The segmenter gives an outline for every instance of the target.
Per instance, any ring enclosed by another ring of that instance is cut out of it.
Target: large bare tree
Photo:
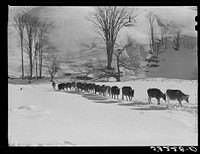
[[[37,17],[32,16],[30,13],[27,13],[25,14],[26,18],[25,25],[27,37],[27,40],[25,41],[27,48],[26,47],[29,59],[29,64],[30,74],[29,78],[30,80],[32,79],[33,71],[33,62],[34,52],[35,44],[33,43],[36,43],[37,32],[39,25],[39,18]]]
[[[164,43],[165,46],[165,50],[167,47],[167,34],[169,30],[168,26],[161,21],[160,17],[156,16],[157,20],[157,23],[160,29],[161,41],[162,46]]]
[[[172,35],[173,42],[174,44],[174,48],[175,50],[179,50],[180,44],[180,35],[182,30],[182,26],[177,24],[172,24],[170,25],[171,29],[170,27],[170,32]]]
[[[38,33],[38,48],[39,64],[39,75],[40,79],[42,77],[42,73],[43,59],[43,54],[48,47],[49,49],[49,44],[47,36],[49,33],[51,28],[53,28],[52,24],[53,26],[52,22],[51,22],[43,21],[45,22],[41,22],[39,26]]]
[[[153,13],[154,12],[148,12],[146,15],[146,19],[148,20],[149,24],[150,40],[151,40],[150,47],[154,47],[153,48],[155,52],[155,48],[154,35],[154,22],[156,17],[155,16]]]
[[[24,35],[25,21],[26,19],[25,12],[26,14],[25,10],[23,10],[21,11],[16,13],[13,19],[14,23],[14,26],[18,33],[20,38],[20,42],[21,54],[21,64],[22,62],[21,66],[22,74],[22,80],[24,77],[24,66],[23,51],[23,45]]]
[[[87,18],[88,21],[92,22],[95,27],[95,31],[102,37],[105,42],[106,46],[107,58],[107,69],[112,69],[112,65],[111,67],[113,56],[114,47],[119,31],[123,28],[129,26],[134,26],[136,21],[135,19],[137,16],[138,15],[137,10],[136,8],[124,7],[108,6],[104,6],[106,7],[96,7],[93,13],[92,11]]]
[[[53,81],[54,76],[60,71],[58,70],[61,70],[59,61],[57,57],[58,56],[52,55],[51,55],[48,57],[49,61],[48,59],[49,62],[47,66],[47,73],[50,75],[51,79],[50,81]]]

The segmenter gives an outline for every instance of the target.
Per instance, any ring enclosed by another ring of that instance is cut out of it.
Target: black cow
[[[189,95],[185,94],[181,91],[179,90],[175,90],[167,89],[166,94],[168,104],[169,104],[169,100],[178,100],[178,101],[182,108],[182,106],[181,102],[184,100],[188,103],[189,103],[189,102],[188,98],[189,100]]]
[[[71,83],[69,82],[67,83],[65,83],[65,87],[68,91],[69,88],[71,91]]]
[[[64,90],[65,86],[65,83],[62,83],[58,84],[58,90],[61,91],[59,90]]]
[[[122,87],[122,100],[124,100],[124,96],[125,94],[127,101],[129,97],[129,101],[131,101],[134,96],[134,91],[131,87],[127,86],[123,86],[125,87]]]
[[[72,87],[75,91],[76,85],[76,84],[73,80],[73,82],[71,82],[71,89]]]
[[[100,96],[102,93],[102,86],[98,85],[95,85],[95,94],[97,94],[97,91]]]
[[[120,90],[121,89],[116,86],[112,86],[111,89],[111,94],[113,99],[113,95],[115,100],[116,97],[115,96],[117,96],[117,100],[118,99],[119,99]]]
[[[95,90],[95,84],[93,83],[89,83],[85,85],[85,89],[89,92],[94,92]]]
[[[166,101],[166,95],[162,93],[159,89],[153,88],[151,88],[147,90],[148,96],[148,100],[149,104],[152,103],[151,100],[151,98],[156,98],[158,103],[157,103],[159,106],[160,102],[160,98],[161,98]]]
[[[83,83],[79,82],[77,82],[76,87],[75,91],[76,90],[77,91],[81,91],[83,88]]]
[[[103,85],[101,87],[101,93],[104,95],[102,96],[106,96],[106,87],[107,86]]]
[[[83,92],[87,91],[88,93],[87,84],[85,81],[83,84],[82,82],[81,91],[85,91]]]

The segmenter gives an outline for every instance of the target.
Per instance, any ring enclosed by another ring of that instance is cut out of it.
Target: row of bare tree
[[[20,39],[21,57],[21,65],[22,79],[26,78],[25,77],[24,60],[24,52],[27,53],[29,61],[28,74],[29,80],[31,80],[33,76],[33,69],[35,65],[35,68],[36,78],[41,78],[42,76],[43,60],[44,58],[43,53],[47,51],[53,48],[54,48],[49,41],[48,36],[49,32],[52,27],[52,22],[42,21],[37,17],[32,15],[29,10],[24,9],[16,13],[13,19],[14,23],[14,26],[18,33]]]
[[[175,51],[176,50],[179,50],[180,44],[180,38],[182,27],[182,25],[179,25],[175,23],[165,23],[165,24],[161,21],[160,17],[159,17],[152,12],[148,12],[146,15],[146,19],[148,20],[149,24],[149,44],[153,51],[155,56],[158,56],[158,48],[159,44],[157,43],[160,43],[165,46],[165,49],[167,49],[167,37],[168,39],[170,35],[173,42]],[[160,38],[157,37],[155,32],[157,27],[155,26],[155,22],[157,21],[158,28],[160,32],[159,35],[162,37]]]
[[[131,70],[136,71],[140,67],[139,56],[131,55],[125,56],[125,52],[128,48],[135,53],[137,49],[134,48],[133,42],[131,42],[129,38],[126,43],[120,45],[116,43],[118,34],[123,28],[130,27],[134,27],[136,22],[136,18],[139,14],[137,8],[129,7],[103,6],[105,7],[96,7],[93,12],[88,15],[87,20],[93,23],[95,32],[97,32],[104,42],[105,43],[107,59],[107,66],[99,65],[102,67],[97,69],[93,64],[86,64],[90,73],[93,70],[98,70],[105,73],[108,77],[109,76],[115,77],[117,81],[120,81],[121,74],[120,67]],[[49,31],[52,27],[52,23],[47,22],[39,20],[39,18],[31,15],[29,11],[21,11],[15,15],[14,20],[16,30],[17,29],[20,39],[21,44],[22,74],[22,78],[24,78],[24,65],[23,58],[24,48],[29,58],[29,77],[31,80],[33,73],[33,66],[35,66],[36,77],[42,77],[42,70],[43,56],[44,52],[54,47],[49,43],[48,36]],[[149,22],[150,36],[150,47],[152,47],[155,52],[155,55],[158,56],[158,51],[157,47],[158,43],[155,36],[155,22],[157,18],[157,23],[160,29],[161,43],[163,44],[165,38],[165,49],[167,46],[167,35],[170,31],[173,36],[174,45],[176,50],[178,50],[181,30],[181,28],[176,25],[166,25],[162,23],[159,17],[155,15],[150,11],[146,16]],[[116,65],[117,71],[112,67],[113,55],[115,55],[116,61]],[[58,66],[54,67],[52,64],[52,70],[54,69],[58,70]],[[53,61],[57,61],[57,57],[52,57]]]

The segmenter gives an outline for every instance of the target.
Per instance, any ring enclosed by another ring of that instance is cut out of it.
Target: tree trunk
[[[117,82],[121,82],[120,77],[117,77]]]
[[[39,79],[41,77],[40,74],[40,56],[41,58],[40,53],[40,38],[39,40],[38,53],[38,63],[39,75]]]
[[[164,36],[162,34],[161,41],[162,46],[164,43]]]
[[[120,79],[120,71],[119,60],[119,56],[121,55],[118,55],[117,58],[117,72],[118,70],[117,75],[117,79],[116,77],[117,82],[118,82],[122,81]]]
[[[111,45],[107,47],[107,69],[111,70],[112,68],[112,63],[113,53],[114,47],[115,46]]]
[[[32,78],[32,67],[33,69],[32,64],[33,66],[32,59],[32,46],[30,44],[29,49],[29,61],[30,69],[29,67],[30,71],[30,76],[29,77],[31,81]]]
[[[33,69],[32,64],[32,56],[29,56],[30,64],[30,77],[29,75],[30,79],[32,79],[32,67]]]
[[[42,64],[43,60],[42,53],[42,49],[40,52],[40,77],[42,77]]]
[[[111,70],[111,64],[112,62],[111,53],[108,53],[107,58],[107,69]]]
[[[36,79],[38,79],[38,71],[37,64],[38,66],[37,61],[37,54],[36,56]]]
[[[39,60],[40,61],[39,68],[39,75],[41,79],[42,76],[42,58],[43,60],[42,53],[42,39],[41,37],[40,39],[39,51],[40,55]],[[42,35],[40,36],[42,37]]]
[[[22,79],[24,79],[24,70],[23,57],[23,36],[21,36],[21,54],[22,68]]]
[[[153,27],[151,27],[151,37],[153,48],[155,46],[154,41],[154,33],[153,35],[154,31],[153,33]]]
[[[165,36],[165,49],[167,49],[167,36]]]

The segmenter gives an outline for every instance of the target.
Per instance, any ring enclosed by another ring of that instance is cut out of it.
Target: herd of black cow
[[[112,87],[104,85],[98,85],[94,83],[78,82],[69,82],[65,83],[59,83],[58,85],[58,89],[59,91],[64,90],[70,90],[74,89],[74,91],[84,92],[88,92],[104,96],[110,96],[115,99],[119,99],[120,92],[120,88],[116,86],[112,86]],[[148,101],[151,105],[151,98],[155,98],[157,99],[157,103],[159,106],[161,97],[165,102],[169,103],[169,100],[178,100],[178,101],[182,108],[182,104],[181,103],[184,99],[188,104],[189,102],[189,95],[183,93],[182,91],[178,90],[167,89],[165,94],[160,91],[159,89],[155,88],[151,88],[147,90],[148,97]],[[125,86],[123,87],[122,88],[122,100],[124,100],[124,96],[126,96],[126,100],[132,101],[132,99],[134,96],[134,89],[133,89],[129,86]],[[54,90],[56,85],[54,81],[52,83]]]

